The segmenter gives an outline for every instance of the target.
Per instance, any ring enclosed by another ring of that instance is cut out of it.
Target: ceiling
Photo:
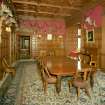
[[[48,17],[55,18],[57,17],[67,19],[72,19],[76,20],[74,19],[79,19],[79,18],[83,12],[84,12],[88,9],[96,5],[96,4],[103,3],[101,2],[105,0],[12,0],[14,8],[15,8],[16,16],[18,17],[19,15],[23,16],[27,16],[42,17]]]

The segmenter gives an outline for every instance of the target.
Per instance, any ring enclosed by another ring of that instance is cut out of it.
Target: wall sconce
[[[63,38],[63,36],[61,35],[59,35],[58,38]]]
[[[43,36],[39,34],[37,37],[40,38]]]
[[[9,32],[11,32],[11,27],[6,27],[6,31]]]

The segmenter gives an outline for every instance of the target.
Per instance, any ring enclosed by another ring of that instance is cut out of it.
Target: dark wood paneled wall
[[[60,39],[58,35],[51,35],[53,36],[52,40],[47,40],[47,35],[43,35],[39,38],[40,37],[36,37],[36,43],[35,41],[36,45],[35,44],[34,46],[32,42],[32,56],[34,56],[36,52],[38,55],[40,52],[41,51],[45,51],[46,53],[46,55],[48,55],[52,53],[53,51],[55,55],[58,56],[61,54],[62,56],[64,49],[64,39],[62,35],[62,39],[61,37]],[[36,48],[33,47],[36,46]]]
[[[4,31],[2,31],[1,37],[0,50],[0,74],[2,78],[2,74],[3,74],[1,62],[3,57],[5,57],[8,63],[10,63],[10,34]]]
[[[28,35],[25,33],[26,34],[22,33],[19,33],[21,34],[17,35],[17,50],[18,54],[17,52],[18,59],[20,54],[19,49],[19,45],[20,47],[19,42],[20,44],[19,39],[19,38],[21,35],[28,36],[30,36],[30,58],[34,58],[39,55],[40,55],[41,52],[45,52],[46,54],[44,55],[49,55],[53,53],[55,56],[59,56],[62,55],[60,56],[64,55],[65,51],[64,44],[64,38],[65,40],[64,36],[60,37],[62,36],[59,37],[59,35],[52,35],[52,40],[47,40],[47,34],[40,35],[42,36],[40,37],[37,35],[33,35],[32,37],[32,35],[28,33]]]
[[[81,44],[82,42],[81,49],[85,50],[89,50],[90,48],[90,52],[92,52],[95,56],[97,53],[97,58],[96,56],[97,60],[97,64],[98,68],[101,68],[101,48],[102,34],[102,28],[101,27],[99,28],[94,28],[94,43],[89,43],[87,42],[86,31],[85,29],[82,29],[81,42],[82,40]],[[77,46],[77,33],[78,29],[76,25],[71,25],[73,26],[68,27],[67,35],[65,43],[65,47],[67,55],[71,52],[69,51],[76,50]]]
[[[76,50],[77,44],[77,35],[78,29],[77,31],[77,26],[73,25],[75,26],[71,26],[67,28],[67,33],[65,41],[65,46],[66,54],[68,55],[72,50]]]
[[[105,69],[105,14],[102,18],[102,42],[101,45],[102,43],[101,56],[101,67]]]

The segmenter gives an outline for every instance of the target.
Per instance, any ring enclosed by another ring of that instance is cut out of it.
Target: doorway
[[[20,59],[29,59],[30,57],[30,36],[20,36]]]

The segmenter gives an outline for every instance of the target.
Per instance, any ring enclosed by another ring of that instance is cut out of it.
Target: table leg
[[[95,72],[92,72],[90,76],[90,84],[92,89],[93,89],[94,83],[94,78]]]
[[[61,90],[61,76],[57,76],[57,80],[56,89],[57,93],[59,94]]]

